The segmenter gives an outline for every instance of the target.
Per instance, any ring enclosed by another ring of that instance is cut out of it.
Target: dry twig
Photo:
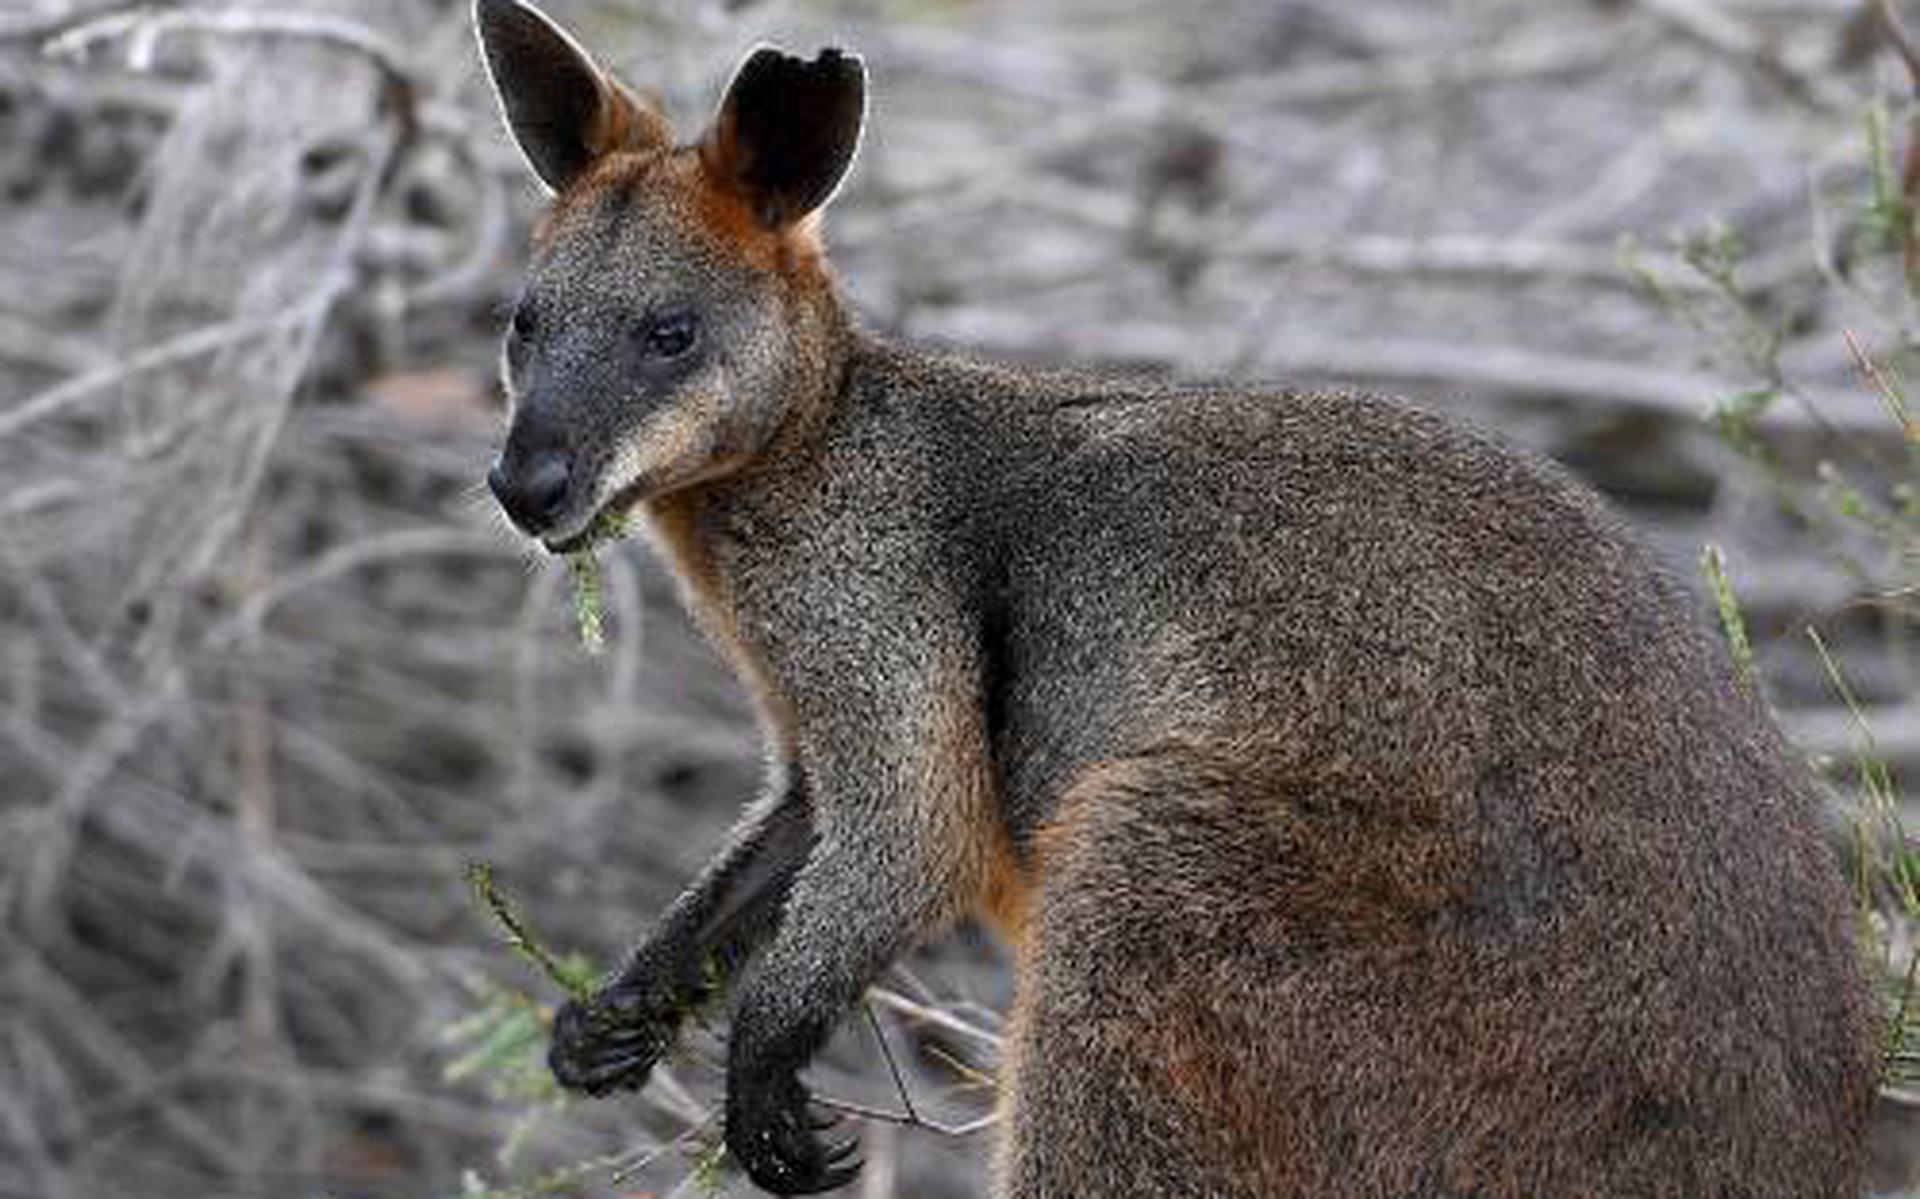
[[[1747,67],[1776,86],[1783,94],[1824,115],[1841,115],[1848,110],[1847,100],[1825,79],[1794,66],[1752,30],[1707,0],[1632,0],[1639,7],[1683,35],[1727,59]]]

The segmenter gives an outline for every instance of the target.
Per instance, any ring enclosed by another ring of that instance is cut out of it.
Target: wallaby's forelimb
[[[623,980],[642,981],[660,971],[670,971],[689,998],[701,1003],[726,984],[777,924],[795,875],[806,861],[815,841],[811,798],[804,774],[796,767],[788,767],[774,797],[750,811],[729,844],[669,908],[656,931],[635,948],[621,974]]]
[[[955,898],[972,892],[981,861],[964,846],[917,834],[923,820],[943,817],[963,826],[981,799],[980,729],[966,698],[974,689],[968,656],[955,644],[938,653],[907,642],[918,630],[882,633],[899,644],[874,648],[861,662],[832,662],[834,646],[814,647],[825,669],[890,681],[804,713],[816,723],[808,769],[833,806],[822,808],[819,843],[795,883],[773,939],[748,970],[740,986],[729,1045],[727,1100],[728,1143],[756,1183],[778,1193],[810,1193],[843,1185],[856,1171],[849,1146],[830,1146],[814,1135],[808,1095],[796,1076],[888,965],[954,915]],[[888,587],[881,579],[842,580],[842,587]]]
[[[655,1060],[671,1045],[684,1019],[717,994],[779,921],[781,908],[814,840],[810,800],[803,774],[789,767],[763,801],[751,808],[725,849],[669,909],[657,927],[633,949],[623,967],[586,1002],[569,1001],[556,1015],[550,1062],[560,1080],[598,1094],[643,1084]]]

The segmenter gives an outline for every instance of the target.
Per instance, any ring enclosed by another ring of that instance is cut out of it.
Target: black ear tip
[[[472,9],[475,22],[483,27],[495,25],[524,15],[525,5],[518,0],[474,0]]]
[[[865,68],[861,55],[836,47],[823,48],[810,60],[773,46],[763,46],[752,52],[737,72],[738,79],[752,81],[777,79],[784,80],[804,80],[815,83],[830,82],[844,86],[864,84]]]
[[[828,200],[847,169],[857,148],[865,107],[865,70],[859,57],[837,47],[824,48],[808,59],[764,45],[750,53],[737,71],[722,106],[722,119],[716,127],[726,152],[722,159],[734,185],[753,202],[763,223],[773,228],[797,220]]]
[[[557,27],[539,9],[523,0],[474,0],[472,8],[474,24],[490,58],[495,54],[521,50],[550,41]]]
[[[859,54],[836,47],[826,47],[819,52],[812,65],[816,70],[833,75],[845,83],[864,84],[865,64]]]

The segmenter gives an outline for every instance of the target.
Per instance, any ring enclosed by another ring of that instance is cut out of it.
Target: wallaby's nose
[[[566,454],[550,450],[531,454],[509,466],[509,454],[495,462],[488,475],[489,488],[511,520],[529,535],[537,535],[552,526],[565,508],[570,478],[570,470]]]

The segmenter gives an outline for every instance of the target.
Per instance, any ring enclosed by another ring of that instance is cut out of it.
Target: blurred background
[[[498,123],[460,0],[119,3],[9,0],[0,5],[0,1196],[54,1197],[748,1195],[712,1151],[722,1029],[701,1032],[641,1096],[569,1104],[544,1083],[542,1019],[560,993],[470,885],[469,863],[491,864],[494,899],[574,971],[608,964],[712,851],[760,769],[742,698],[675,609],[670,581],[640,542],[603,555],[607,650],[589,656],[575,635],[567,572],[507,532],[480,483],[502,428],[495,350],[539,197]],[[1406,393],[1553,453],[1627,510],[1749,660],[1793,738],[1832,783],[1834,846],[1848,864],[1895,1031],[1909,1019],[1919,856],[1901,828],[1902,788],[1920,776],[1920,433],[1901,388],[1916,367],[1913,79],[1879,5],[1851,0],[1055,0],[550,0],[549,9],[630,82],[659,92],[690,138],[753,42],[857,47],[874,75],[868,139],[827,230],[848,294],[871,329],[1008,356],[1170,374],[1352,382]],[[1006,966],[988,936],[965,928],[898,971],[812,1075],[821,1092],[867,1107],[864,1197],[978,1195]],[[1893,1033],[1871,1185],[1884,1194],[1920,1187],[1916,1076]]]

